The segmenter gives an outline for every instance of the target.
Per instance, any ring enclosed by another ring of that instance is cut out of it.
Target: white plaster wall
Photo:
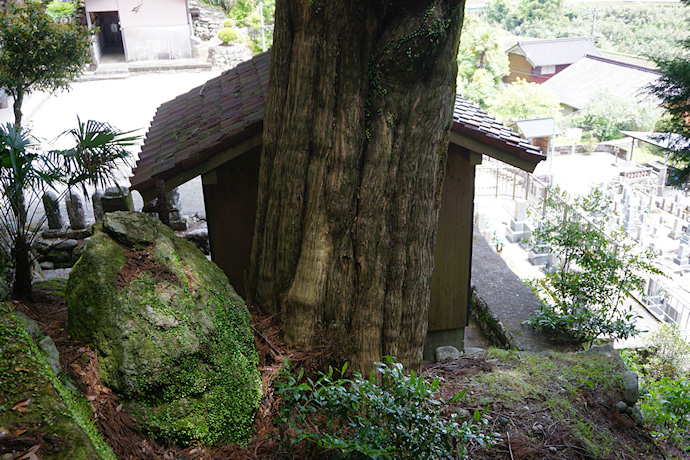
[[[130,28],[175,26],[188,25],[187,0],[117,0],[121,26],[123,29]]]
[[[128,61],[156,60],[179,59],[187,59],[192,57],[192,48],[189,27],[185,26],[173,26],[171,27],[152,27],[132,28],[122,29],[123,39]]]

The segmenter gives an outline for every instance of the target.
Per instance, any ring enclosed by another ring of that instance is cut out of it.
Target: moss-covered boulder
[[[0,458],[28,458],[89,460],[102,458],[115,460],[115,456],[99,435],[93,423],[91,407],[83,396],[72,389],[73,385],[67,384],[55,376],[43,353],[29,334],[24,324],[31,327],[36,338],[43,337],[36,325],[24,315],[14,315],[6,304],[2,303],[0,307]]]
[[[248,441],[254,416],[261,397],[260,379],[257,368],[258,360],[250,328],[250,317],[245,304],[230,285],[225,275],[191,243],[175,236],[170,229],[158,221],[139,213],[116,212],[106,214],[101,229],[95,232],[72,271],[67,285],[68,329],[72,338],[85,340],[96,348],[98,355],[98,369],[102,381],[130,400],[126,407],[155,435],[186,445],[194,441],[211,444],[224,440],[241,443]]]

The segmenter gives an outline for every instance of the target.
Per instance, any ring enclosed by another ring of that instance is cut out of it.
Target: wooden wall
[[[504,77],[504,81],[507,83],[514,83],[518,78],[522,78],[528,82],[532,82],[532,70],[531,66],[525,57],[521,55],[511,53],[508,55],[510,72],[508,76]]]
[[[434,274],[432,281],[431,298],[428,326],[429,331],[463,328],[467,325],[470,291],[470,280],[474,187],[474,165],[470,151],[450,143],[448,154],[447,166],[444,181],[439,215]]]
[[[246,283],[249,271],[256,210],[258,187],[258,176],[261,146],[247,152],[204,175],[202,179],[212,259],[224,272],[235,289],[242,297],[246,297]]]

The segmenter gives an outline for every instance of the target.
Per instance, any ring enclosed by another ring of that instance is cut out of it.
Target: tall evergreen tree
[[[685,184],[690,178],[690,44],[690,38],[686,38],[682,43],[681,52],[673,59],[657,59],[656,61],[662,74],[658,81],[651,87],[652,91],[662,100],[669,117],[664,121],[662,129],[666,132],[680,135],[672,140],[670,147],[671,153],[670,158],[674,166],[678,168],[678,173],[670,179],[677,185]],[[686,6],[690,6],[690,0],[682,0]]]
[[[338,341],[341,352],[357,369],[367,372],[385,354],[414,367],[419,364],[426,330],[440,196],[454,103],[458,45],[465,2],[452,0],[348,1],[310,0],[283,0],[276,3],[274,42],[264,124],[258,204],[249,286],[251,300],[267,312],[280,313],[285,338],[291,343],[317,343],[322,336]]]

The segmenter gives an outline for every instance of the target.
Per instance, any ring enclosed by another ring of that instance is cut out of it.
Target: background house
[[[139,191],[146,202],[156,198],[157,189],[170,190],[199,175],[202,180],[212,258],[227,275],[231,283],[242,296],[246,294],[245,282],[249,268],[254,230],[265,99],[268,83],[270,52],[266,52],[226,72],[204,84],[160,106],[147,133],[131,182],[132,188]],[[480,163],[484,154],[531,172],[544,157],[537,149],[462,97],[456,97],[439,217],[437,241],[425,357],[429,359],[437,345],[454,345],[462,350],[469,307],[475,165]]]
[[[601,52],[585,37],[575,37],[573,38],[566,38],[539,40],[521,41],[507,50],[510,72],[503,80],[507,83],[511,83],[521,78],[534,83],[543,83],[569,66],[587,55],[602,56]]]
[[[99,31],[93,44],[94,60],[99,63],[103,52],[124,53],[125,61],[159,60],[166,59],[184,59],[192,57],[191,22],[188,10],[187,0],[83,0],[86,13],[87,25],[98,27]]]
[[[592,98],[602,90],[606,90],[608,97],[628,99],[637,97],[640,101],[647,99],[655,101],[646,88],[652,83],[656,82],[661,75],[657,70],[597,56],[588,55],[542,84],[549,88],[558,96],[565,115],[583,109]]]

